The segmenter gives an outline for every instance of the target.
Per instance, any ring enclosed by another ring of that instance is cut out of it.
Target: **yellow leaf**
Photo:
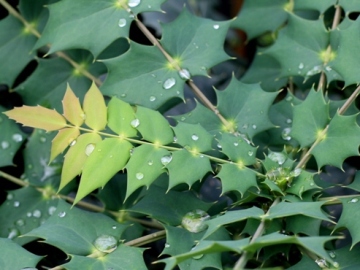
[[[81,135],[74,141],[69,145],[71,146],[67,153],[66,153],[62,170],[61,180],[60,182],[59,191],[64,187],[75,177],[81,173],[84,164],[88,156],[86,153],[87,146],[91,144],[96,145],[101,139],[100,135],[96,133],[87,133]]]
[[[69,146],[71,142],[73,142],[80,134],[80,133],[79,129],[74,127],[75,128],[65,128],[59,131],[58,133],[52,141],[50,162],[53,160]]]
[[[68,84],[66,91],[66,92],[62,101],[63,107],[63,114],[68,121],[76,126],[80,126],[82,125],[84,121],[85,115],[82,109],[78,98],[77,98],[72,90]]]
[[[39,106],[34,107],[26,106],[18,107],[11,110],[3,113],[10,118],[26,126],[43,129],[49,131],[58,130],[66,126],[66,121],[64,117],[60,114],[54,110],[49,109]]]
[[[94,82],[86,94],[84,98],[83,109],[86,116],[85,120],[85,124],[89,127],[95,130],[103,130],[107,123],[107,110],[103,96],[98,88]]]

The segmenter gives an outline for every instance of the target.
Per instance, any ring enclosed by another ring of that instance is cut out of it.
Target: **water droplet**
[[[132,123],[130,123],[133,128],[135,128],[139,126],[140,124],[140,120],[139,119],[135,119],[130,122]]]
[[[175,144],[177,142],[177,138],[178,137],[174,136],[173,141]]]
[[[19,207],[20,206],[20,202],[19,201],[15,201],[13,204],[14,207]]]
[[[327,268],[327,264],[325,259],[316,259],[315,262],[320,268]]]
[[[292,173],[292,176],[296,177],[300,175],[302,171],[302,169],[300,168],[295,169]]]
[[[348,203],[357,203],[359,199],[358,198],[354,198],[350,200],[349,199]]]
[[[151,160],[149,160],[148,163],[149,166],[152,166],[153,165],[153,161]]]
[[[119,19],[118,25],[120,26],[118,27],[122,27],[126,26],[127,22],[126,19],[122,18],[123,19]]]
[[[299,69],[303,69],[304,68],[304,64],[302,63],[299,64]]]
[[[13,134],[12,136],[12,140],[16,142],[20,142],[23,141],[23,138],[21,134]]]
[[[131,7],[135,7],[139,5],[141,1],[142,0],[129,0],[128,2],[128,6]]]
[[[329,66],[327,66],[324,68],[328,71],[331,71],[333,69]]]
[[[86,118],[86,114],[85,113],[81,113],[80,116],[84,121]]]
[[[48,213],[50,216],[53,215],[56,210],[56,207],[54,206],[50,206],[48,209]]]
[[[169,243],[165,243],[164,247],[165,245],[165,248],[170,248],[170,244]]]
[[[113,224],[112,229],[116,230],[114,229],[117,229],[117,227],[118,226],[114,225]]]
[[[258,128],[257,127],[254,123],[254,125],[252,125],[252,127],[254,130]]]
[[[169,164],[172,160],[172,155],[166,155],[161,158],[161,163],[165,166]]]
[[[315,185],[312,181],[310,184],[310,186],[314,186]]]
[[[1,144],[2,149],[4,149],[4,150],[8,148],[9,148],[10,145],[9,142],[5,141],[2,141]]]
[[[7,237],[7,238],[12,239],[20,235],[20,234],[19,230],[18,230],[14,228],[12,229],[11,229]]]
[[[205,211],[198,209],[195,210],[190,212],[189,212],[183,217],[182,222],[182,226],[186,229],[191,232],[197,233],[206,230],[208,226],[205,222],[206,221],[210,219],[210,216]]]
[[[27,217],[31,217],[32,215],[31,211],[30,213],[29,211],[26,215]]]
[[[192,140],[196,141],[200,138],[195,134],[194,134],[191,136]]]
[[[201,259],[204,255],[205,254],[201,254],[191,257],[196,260],[197,260]],[[191,251],[193,251],[196,247],[196,246],[192,248]]]
[[[186,117],[181,117],[180,119],[181,121],[185,121],[186,119]]]
[[[292,120],[290,119],[286,119],[286,123],[289,124],[293,123],[292,122]]]
[[[85,153],[87,156],[91,156],[89,155],[94,151],[95,147],[95,145],[91,143],[87,145],[85,149]]]
[[[248,128],[248,124],[244,124],[242,127],[243,129],[247,129]]]
[[[217,30],[217,28],[218,30],[220,26],[218,24],[214,24],[216,25],[213,25],[213,28]]]
[[[70,146],[74,146],[75,145],[77,141],[75,140],[73,140],[70,144]]]
[[[36,218],[40,218],[41,216],[41,211],[36,209],[36,210],[33,211],[33,216]]]
[[[7,200],[12,200],[14,198],[13,194],[9,193],[7,196]]]
[[[62,218],[66,216],[66,212],[62,211],[58,213],[58,215],[61,219]]]
[[[156,97],[154,96],[150,96],[149,100],[152,102],[156,100]]]
[[[138,180],[139,180],[143,179],[144,175],[143,173],[139,172],[137,173],[135,174],[137,175],[135,175]]]
[[[15,223],[17,226],[21,226],[20,227],[25,225],[25,221],[22,219],[17,220]]]
[[[99,251],[107,253],[111,253],[113,251],[117,248],[117,241],[115,238],[115,237],[108,235],[101,235],[94,241],[94,245]]]
[[[184,80],[189,80],[191,78],[191,74],[190,74],[189,70],[185,69],[181,69],[178,73],[179,73],[180,78]]]
[[[219,149],[222,149],[222,147],[220,143],[218,143],[217,146]]]
[[[126,97],[126,94],[124,93],[119,96],[123,97]]]
[[[232,143],[235,145],[233,146],[238,146],[240,144],[237,142]]]
[[[248,155],[251,156],[253,156],[253,151],[249,150],[251,151],[248,151]]]
[[[285,100],[288,101],[292,101],[293,98],[290,94],[288,97],[287,96]]]
[[[47,141],[46,137],[40,137],[40,142],[45,143]]]
[[[336,256],[335,252],[331,251],[330,253],[329,251],[329,255],[331,258],[335,258]]]
[[[163,84],[163,88],[167,90],[171,89],[176,83],[176,82],[175,78],[168,78]]]
[[[284,128],[281,134],[282,138],[287,141],[290,141],[291,140],[291,136],[289,135],[291,131],[291,128]]]
[[[338,267],[340,266],[338,262],[333,262],[333,266],[336,268],[340,268]]]
[[[285,162],[286,158],[286,157],[283,153],[277,152],[270,152],[268,156],[272,161],[276,162],[280,165],[281,165]]]

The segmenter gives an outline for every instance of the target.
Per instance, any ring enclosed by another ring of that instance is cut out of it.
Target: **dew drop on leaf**
[[[24,139],[23,138],[21,134],[16,134],[18,133],[14,134],[13,133],[12,140],[16,142],[20,142]]]
[[[135,175],[138,180],[139,180],[143,179],[144,175],[143,173],[139,172],[137,173],[135,174],[137,175]]]
[[[7,200],[12,200],[14,198],[13,194],[9,193],[7,196]]]
[[[217,147],[220,149],[222,149],[222,147],[218,142]]]
[[[36,218],[40,218],[41,216],[41,211],[36,209],[37,210],[34,210],[32,215]]]
[[[335,252],[331,251],[330,253],[329,251],[329,255],[331,258],[335,258],[336,256]]]
[[[5,150],[5,149],[9,148],[10,145],[9,142],[5,141],[2,141],[1,144],[1,148]]]
[[[154,96],[150,96],[149,100],[152,102],[156,100],[156,97]]]
[[[45,143],[47,139],[44,137],[40,137],[40,142]]]
[[[133,128],[135,128],[139,126],[140,124],[140,120],[139,119],[135,119],[130,122],[132,123],[130,123]]]
[[[289,135],[291,131],[291,128],[284,128],[281,134],[282,138],[287,141],[290,141],[291,140],[291,136]]]
[[[253,156],[253,151],[249,150],[251,151],[248,151],[248,155],[251,156]]]
[[[148,163],[149,166],[152,166],[153,165],[153,161],[151,160],[149,160]]]
[[[14,207],[19,207],[20,206],[20,202],[19,201],[15,201],[13,204]]]
[[[177,138],[178,137],[174,136],[173,141],[175,144],[177,142]]]
[[[348,203],[357,203],[358,202],[358,198],[354,198],[350,200],[349,199]]]
[[[94,151],[95,147],[95,145],[91,143],[87,145],[85,149],[85,153],[87,156],[91,156],[89,155]]]
[[[77,141],[75,140],[73,140],[70,144],[70,146],[74,146],[75,145]]]
[[[20,235],[20,234],[19,230],[18,230],[14,228],[12,228],[9,233],[7,237],[7,238],[12,239]]]
[[[292,122],[292,120],[291,119],[287,119],[286,122],[287,124],[291,124]]]
[[[196,260],[201,259],[204,255],[205,254],[201,254],[191,257]],[[190,250],[192,251],[196,249],[196,246],[195,246]]]
[[[122,27],[126,26],[127,22],[126,19],[122,18],[123,19],[119,19],[118,25],[120,26],[118,27]]]
[[[172,88],[176,83],[176,82],[175,78],[168,78],[163,84],[163,88],[167,90]]]
[[[164,247],[165,245],[165,248],[170,248],[170,244],[169,243],[165,243]]]
[[[302,169],[300,168],[295,169],[292,173],[292,176],[296,177],[300,175],[302,171]]]
[[[285,162],[286,158],[286,157],[283,153],[277,152],[270,152],[268,156],[272,161],[276,162],[280,165],[281,165]]]
[[[116,230],[114,229],[117,229],[117,227],[118,226],[114,225],[113,224],[112,229]]]
[[[50,206],[48,209],[48,213],[50,216],[53,215],[56,210],[56,207],[54,206]]]
[[[254,130],[258,128],[257,127],[254,123],[254,125],[252,125],[252,127]]]
[[[298,67],[299,69],[303,69],[304,68],[304,64],[302,63],[300,63]]]
[[[117,248],[117,241],[115,238],[115,237],[108,235],[100,235],[94,242],[94,244],[95,248],[102,252],[109,253],[113,251]]]
[[[184,80],[189,80],[191,77],[189,70],[185,69],[181,69],[178,73],[179,73],[180,78]]]
[[[32,215],[31,211],[30,213],[29,211],[26,215],[27,217],[31,217]]]
[[[217,30],[217,28],[218,30],[220,26],[218,24],[214,24],[216,25],[213,25],[213,28]]]
[[[290,96],[286,97],[286,101],[292,101],[293,97],[289,95]]]
[[[240,144],[238,142],[234,142],[234,146],[238,146]]]
[[[192,140],[196,141],[200,138],[195,134],[193,134],[191,138],[192,138]]]
[[[128,2],[128,6],[131,7],[135,7],[139,5],[141,1],[142,0],[129,0]]]
[[[166,155],[162,157],[160,161],[161,161],[161,163],[165,166],[169,164],[172,160],[172,155]]]
[[[208,226],[208,225],[203,223],[211,218],[210,217],[205,211],[198,209],[195,210],[187,213],[182,219],[182,223],[181,223],[184,228],[191,232],[196,233],[206,230]]]
[[[20,227],[25,225],[25,221],[22,219],[17,220],[15,223],[17,226],[21,226]]]
[[[62,218],[66,216],[66,212],[62,211],[58,213],[58,215],[61,219]]]
[[[327,263],[325,259],[316,259],[315,262],[320,268],[327,268]]]

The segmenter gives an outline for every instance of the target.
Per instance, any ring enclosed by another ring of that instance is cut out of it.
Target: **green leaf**
[[[320,187],[316,185],[313,178],[315,174],[306,171],[302,171],[300,175],[293,180],[290,187],[286,189],[286,192],[289,193],[296,195],[301,198],[303,193],[309,190],[316,189],[320,189]]]
[[[218,216],[206,222],[208,226],[208,228],[202,238],[202,239],[206,239],[207,238],[216,231],[220,229],[222,226],[249,219],[252,218],[261,220],[260,219],[260,217],[265,213],[259,208],[255,207],[251,207],[251,208],[241,210],[227,211],[224,215]]]
[[[101,137],[96,133],[87,133],[80,135],[75,141],[71,142],[70,147],[65,156],[59,189],[60,190],[68,184],[73,178],[77,176],[81,173],[86,160],[89,157],[86,154],[86,149],[88,145],[94,145],[101,141]]]
[[[107,138],[91,147],[92,151],[88,151],[89,156],[85,161],[78,191],[74,203],[76,203],[98,187],[103,187],[116,173],[124,168],[130,156],[130,151],[133,147],[131,143],[117,138]],[[89,149],[85,149],[86,152]]]
[[[342,164],[344,160],[348,157],[353,156],[358,156],[359,154],[358,148],[360,143],[360,128],[356,122],[357,115],[347,116],[343,116],[336,114],[330,123],[324,139],[318,144],[314,148],[312,153],[315,157],[319,168],[320,168],[326,164],[331,165],[342,168]]]
[[[339,0],[338,3],[345,11],[347,16],[350,12],[356,11],[360,11],[359,8],[358,4],[356,0]]]
[[[108,125],[110,129],[121,136],[128,137],[132,137],[136,136],[137,132],[131,125],[131,121],[135,119],[134,111],[132,107],[127,103],[115,97],[110,100],[108,104]]]
[[[154,185],[152,185],[143,198],[138,202],[134,206],[127,210],[131,211],[144,214],[163,223],[168,224],[174,226],[180,225],[183,217],[189,212],[195,210],[194,207],[201,210],[206,211],[210,208],[211,204],[202,201],[192,192],[182,192],[170,190],[168,192],[164,189]]]
[[[334,230],[341,228],[347,228],[351,234],[352,242],[351,248],[353,248],[356,244],[360,242],[360,232],[358,229],[357,222],[360,218],[360,214],[358,210],[359,206],[359,196],[355,196],[351,198],[339,198],[337,199],[341,201],[343,208],[340,218]]]
[[[237,18],[233,21],[232,26],[234,27],[243,29],[247,34],[248,39],[251,39],[264,33],[268,31],[272,32],[276,30],[279,26],[285,22],[288,16],[286,12],[288,5],[289,7],[288,1],[284,0],[265,1],[257,0],[251,1],[245,1],[240,13]],[[258,19],[254,22],[254,18]]]
[[[156,180],[160,175],[166,172],[164,168],[167,162],[172,159],[171,155],[167,150],[159,148],[149,145],[142,145],[134,149],[131,158],[126,166],[127,172],[127,182],[126,199],[136,190],[141,186],[145,186],[149,188],[152,182]]]
[[[244,194],[249,188],[254,187],[258,187],[256,179],[256,173],[252,170],[245,167],[240,167],[235,164],[222,164],[220,172],[216,177],[220,178],[222,185],[222,194],[231,191],[238,191],[242,197]]]
[[[85,115],[85,124],[89,127],[96,131],[102,130],[106,127],[107,121],[107,109],[104,98],[95,83],[93,82],[90,88],[85,95],[83,104],[83,108]]]
[[[107,270],[111,269],[122,270],[134,269],[138,270],[147,269],[143,257],[143,253],[144,249],[134,247],[130,247],[125,245],[120,245],[116,250],[102,258],[91,258],[83,256],[73,255],[72,254],[70,262],[62,265],[64,267],[69,270],[88,269]]]
[[[349,188],[356,191],[360,191],[360,171],[357,171],[355,175],[355,177],[351,184],[350,184],[346,186],[343,187]]]
[[[40,226],[40,224],[47,220],[54,212],[57,205],[58,199],[52,197],[48,194],[40,192],[32,187],[27,187],[8,192],[7,199],[0,207],[0,221],[1,225],[0,230],[0,236],[10,238],[16,241],[22,241],[18,237]],[[54,191],[54,189],[50,185],[47,189]]]
[[[76,126],[81,126],[83,123],[86,116],[83,111],[78,98],[77,98],[72,90],[68,84],[63,100],[62,99],[63,109],[63,114],[66,119],[71,123]]]
[[[108,235],[120,240],[121,235],[128,226],[128,225],[116,223],[115,221],[103,214],[89,212],[76,208],[72,208],[66,203],[60,200],[56,210],[50,218],[45,223],[26,234],[27,237],[35,237],[44,239],[46,243],[55,246],[62,250],[67,254],[86,256],[92,254],[95,250],[94,242],[100,235]]]
[[[75,127],[70,127],[72,128],[66,128],[59,130],[57,134],[53,140],[52,139],[51,152],[51,156],[49,162],[51,162],[61,153],[75,140],[79,137],[80,133],[79,129]]]
[[[110,0],[105,0],[100,2],[94,1],[90,2],[86,0],[75,1],[67,0],[58,2],[49,6],[50,16],[49,20],[40,39],[36,45],[36,49],[49,43],[52,45],[48,53],[52,53],[58,51],[68,49],[79,48],[88,50],[93,54],[95,58],[109,45],[119,37],[128,37],[131,23],[134,19],[129,12],[125,10],[126,3],[122,2],[117,2]],[[160,6],[165,0],[148,0],[135,7],[131,7],[130,11],[136,14],[143,11],[160,11]],[[63,13],[63,10],[67,10],[70,12]],[[91,28],[91,31],[86,30]],[[96,38],[93,34],[96,33]]]
[[[196,155],[187,151],[188,150],[184,149],[179,151],[173,152],[172,157],[172,161],[166,166],[169,172],[169,189],[170,189],[177,185],[182,183],[186,183],[190,187],[197,181],[202,179],[206,173],[212,171],[209,158],[205,156],[201,155]]]
[[[42,258],[33,254],[29,252],[9,239],[0,238],[0,245],[4,248],[0,254],[0,269],[24,269],[32,267],[35,268],[37,264]]]
[[[286,230],[294,234],[301,234],[299,233],[305,234],[309,236],[317,236],[319,235],[321,223],[323,222],[322,220],[309,217],[300,215],[294,215],[296,216],[291,216],[286,218]]]
[[[360,57],[356,54],[352,53],[354,49],[360,47],[360,42],[358,39],[354,39],[354,35],[360,31],[360,19],[355,20],[349,27],[340,31],[334,35],[334,39],[338,39],[338,46],[335,48],[336,52],[336,56],[335,60],[331,63],[331,67],[339,73],[344,80],[346,85],[348,85],[360,82],[359,77],[359,73],[360,71],[358,65],[355,64],[360,62]]]
[[[329,105],[324,99],[323,95],[321,91],[316,92],[313,88],[309,93],[305,101],[298,105],[294,106],[294,111],[293,126],[291,132],[291,136],[295,138],[300,144],[302,148],[309,146],[316,140],[318,135],[326,126],[329,121]]]
[[[136,112],[136,116],[140,123],[136,127],[142,135],[143,139],[158,144],[165,145],[173,142],[174,135],[172,130],[169,124],[165,118],[157,111],[152,110],[144,107],[138,106]]]
[[[7,110],[4,107],[0,106],[0,130],[1,128],[0,137],[0,143],[1,141],[0,148],[0,167],[11,165],[13,165],[13,159],[17,151],[20,147],[23,141],[26,139],[27,135],[18,128],[20,127],[7,117],[1,114]]]
[[[62,110],[61,100],[63,99],[68,83],[74,90],[75,94],[81,101],[86,92],[90,87],[92,83],[89,79],[81,75],[80,71],[75,69],[72,65],[62,58],[52,58],[48,59],[38,59],[38,65],[35,71],[22,83],[15,88],[15,91],[21,95],[25,104],[33,106],[40,105],[47,107],[55,108],[58,112]],[[89,52],[78,50],[66,51],[66,54],[74,61],[80,64],[81,68],[89,72],[96,77],[106,72],[106,67],[101,63],[97,62],[93,63],[93,58]],[[40,80],[42,83],[38,84]]]
[[[320,12],[320,14],[322,14],[328,9],[336,4],[338,2],[335,0],[324,0],[316,2],[315,2],[311,0],[303,0],[301,1],[295,1],[294,4],[294,9],[297,10],[316,10]],[[339,0],[341,1],[343,0]]]
[[[176,143],[181,145],[190,150],[193,150],[197,152],[205,152],[211,150],[212,146],[213,136],[208,133],[200,124],[195,125],[186,123],[178,122],[177,126],[173,127],[176,137]]]
[[[338,264],[337,268],[343,269],[346,270],[357,269],[360,265],[360,259],[358,255],[360,251],[360,246],[358,245],[357,245],[352,248],[348,246],[335,250],[329,252],[330,255],[333,259]]]

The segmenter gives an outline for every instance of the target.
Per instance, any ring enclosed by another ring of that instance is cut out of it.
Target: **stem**
[[[254,254],[250,253],[252,252],[244,251],[239,259],[236,263],[233,269],[234,270],[240,270],[244,269],[247,262],[252,256]],[[256,231],[253,236],[249,244],[250,244],[254,243],[257,239],[258,238],[264,233],[265,229],[265,220],[262,220]],[[280,198],[276,198],[276,199],[272,204],[267,212],[268,214],[270,210],[270,209],[276,205],[280,202]]]
[[[32,34],[38,38],[40,38],[41,34],[34,27],[34,26],[29,23],[26,19],[9,4],[4,0],[0,0],[0,4],[13,16],[22,22],[27,30],[31,32]],[[102,84],[101,80],[100,80],[91,74],[86,70],[85,70],[76,62],[69,57],[69,56],[62,52],[56,52],[55,54],[59,57],[63,58],[67,61],[77,70],[84,76],[93,81],[99,86]],[[50,44],[46,46],[50,48]]]
[[[360,197],[360,194],[355,194],[353,195],[347,195],[339,196],[325,197],[319,198],[318,201],[325,201],[327,202],[323,205],[334,205],[341,204],[341,201],[338,199],[345,199],[349,198]]]
[[[25,187],[29,186],[29,183],[24,181],[23,180],[12,176],[2,171],[0,171],[0,177],[2,177],[20,186]]]
[[[165,238],[166,234],[166,231],[164,230],[157,232],[141,237],[130,241],[125,243],[124,244],[128,246],[140,246],[159,240]]]

